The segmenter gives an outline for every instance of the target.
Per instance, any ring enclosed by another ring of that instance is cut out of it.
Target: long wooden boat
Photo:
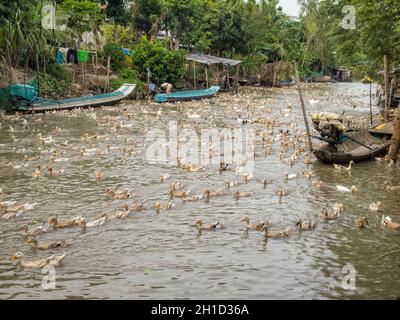
[[[351,161],[357,162],[374,159],[375,157],[387,152],[391,142],[390,139],[386,139],[385,137],[378,137],[372,135],[366,130],[355,132],[349,132],[345,134],[352,140],[348,140],[341,144],[328,144],[318,149],[314,150],[314,155],[321,161],[330,164],[334,163],[341,164],[347,164]]]
[[[59,100],[52,100],[44,99],[40,98],[28,103],[24,103],[16,106],[15,108],[17,111],[28,112],[41,112],[57,110],[61,110],[77,108],[96,107],[113,105],[118,103],[122,100],[128,98],[132,94],[136,87],[136,84],[125,84],[114,92],[101,94],[97,95],[74,98]]]
[[[383,123],[377,125],[373,127],[368,130],[371,134],[382,136],[391,136],[393,135],[394,127],[394,123],[391,121]]]
[[[161,103],[169,102],[186,101],[201,99],[210,98],[214,96],[220,91],[220,87],[218,86],[214,86],[207,89],[198,90],[184,91],[162,94],[157,94],[154,99],[156,102]]]

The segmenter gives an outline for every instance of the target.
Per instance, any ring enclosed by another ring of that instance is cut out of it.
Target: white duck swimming
[[[105,224],[107,220],[107,214],[102,214],[100,218],[94,220],[87,223],[86,222],[84,218],[82,220],[81,218],[81,223],[84,229],[87,227],[92,227],[101,226]]]
[[[381,224],[391,229],[396,230],[400,230],[400,224],[393,222],[392,218],[390,216],[386,216],[385,218],[384,214],[382,217]]]
[[[21,226],[21,234],[25,237],[37,235],[39,234],[48,232],[50,225],[48,224],[44,225],[42,225],[35,227],[34,227],[31,229],[26,225]]]
[[[25,261],[23,258],[24,256],[22,252],[17,252],[17,253],[9,259],[12,261],[17,263],[15,264],[21,264],[23,267],[37,269],[42,268],[47,265],[52,266],[59,266],[64,258],[65,258],[66,254],[61,255],[57,256],[53,255],[47,258],[42,259],[34,261]]]
[[[295,174],[290,174],[286,172],[285,175],[285,180],[291,180],[297,178],[297,175]]]
[[[333,164],[333,165],[336,170],[349,171],[349,173],[352,169],[352,167],[356,164],[354,163],[356,162],[352,161],[350,162],[348,167],[340,166],[342,165]]]
[[[336,187],[338,191],[345,193],[354,193],[359,191],[359,189],[355,186],[353,185],[350,190],[349,188],[339,185],[336,186]]]
[[[384,211],[383,210],[383,206],[382,202],[379,201],[375,203],[371,203],[369,207],[369,210],[376,212]]]

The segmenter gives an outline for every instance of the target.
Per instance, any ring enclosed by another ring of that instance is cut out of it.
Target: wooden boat
[[[17,111],[28,112],[41,112],[57,110],[61,110],[77,108],[96,107],[113,105],[118,103],[122,100],[128,98],[132,94],[136,87],[136,84],[125,84],[114,92],[101,94],[92,96],[87,96],[83,97],[66,99],[60,100],[51,100],[39,98],[33,99],[31,101],[18,104],[15,108]]]
[[[207,89],[200,90],[182,91],[170,93],[162,94],[157,94],[154,99],[156,102],[161,103],[169,102],[186,101],[201,99],[210,98],[216,95],[216,93],[220,90],[220,86],[214,86]]]
[[[391,121],[383,123],[377,125],[373,127],[368,130],[371,134],[381,136],[391,136],[393,135],[394,127],[394,123]]]
[[[341,164],[347,164],[351,161],[357,162],[374,159],[375,157],[387,152],[391,142],[390,139],[386,139],[385,137],[378,137],[372,135],[366,130],[355,132],[347,132],[346,134],[350,139],[341,144],[336,144],[330,143],[318,149],[314,150],[314,155],[321,161],[330,164],[334,163]]]

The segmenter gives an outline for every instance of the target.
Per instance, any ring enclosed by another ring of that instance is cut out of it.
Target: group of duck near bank
[[[64,248],[72,244],[66,241],[40,242],[35,238],[41,234],[75,228],[85,232],[87,228],[99,227],[116,219],[127,219],[135,213],[154,209],[157,215],[163,210],[173,209],[176,205],[173,200],[177,198],[182,199],[182,204],[201,200],[208,201],[213,198],[231,195],[237,201],[244,197],[251,197],[254,193],[237,191],[231,192],[232,188],[246,184],[254,177],[246,175],[241,182],[235,181],[226,181],[222,189],[214,191],[207,189],[202,194],[192,195],[190,190],[185,190],[181,183],[172,183],[168,191],[171,200],[166,203],[158,202],[151,206],[141,203],[136,203],[130,208],[125,202],[117,212],[104,213],[89,222],[82,216],[63,221],[51,216],[45,224],[29,228],[28,224],[21,226],[21,233],[27,245],[36,250],[44,251]],[[317,138],[328,144],[314,151],[318,159],[333,164],[333,169],[342,172],[352,172],[355,162],[368,159],[385,160],[377,157],[386,151],[389,145],[387,133],[381,134],[373,129],[360,132],[346,132],[343,128],[343,122],[338,115],[320,113],[313,115],[314,129],[322,135]],[[18,110],[33,113],[33,121],[35,121],[35,112],[39,112],[108,105],[112,105],[128,97],[133,92],[135,85],[128,84],[111,94],[72,99],[57,102],[41,100],[32,96],[30,102]],[[290,237],[293,233],[313,230],[317,225],[316,219],[306,217],[300,220],[294,225],[281,230],[270,228],[274,225],[271,220],[261,221],[252,224],[249,216],[244,216],[240,221],[246,229],[261,233],[264,240]],[[281,131],[279,135],[281,144],[280,159],[291,166],[307,150],[304,146],[306,135],[298,129],[293,139],[288,132]],[[159,95],[154,99],[158,102],[171,102],[212,97],[219,91],[218,86],[208,89]],[[52,255],[44,259],[33,261],[26,261],[22,253],[18,252],[10,259],[26,268],[41,268],[47,265],[54,266],[60,265],[66,255]],[[33,209],[36,204],[19,205],[12,201],[0,201],[1,219],[11,219]],[[268,140],[268,134],[273,134],[279,123],[275,121],[259,121],[268,127],[269,133],[259,130],[255,133],[262,138],[264,153],[269,154],[271,150],[270,144],[275,140]],[[321,221],[326,222],[340,218],[346,211],[345,205],[338,203],[330,209],[324,208],[320,215]],[[52,162],[64,160],[51,158],[44,171],[38,164],[31,177],[38,178],[45,174],[55,178],[64,173],[53,169]],[[200,232],[223,230],[226,226],[221,222],[205,223],[199,218],[193,225]],[[131,191],[108,188],[104,196],[111,200],[125,200],[131,197]],[[186,172],[196,172],[205,170],[205,168],[188,163],[183,159],[179,159],[179,167]],[[400,230],[400,225],[384,214],[381,219],[381,225],[393,230]],[[367,217],[358,217],[354,223],[356,228],[366,228],[369,224]],[[354,193],[359,191],[355,185],[349,188],[337,184],[337,192]],[[382,212],[384,204],[377,202],[370,205],[369,209],[374,212]],[[220,173],[233,170],[233,165],[221,162],[219,169]],[[400,188],[388,182],[384,184],[388,191],[399,192]],[[275,192],[279,199],[288,195],[287,189],[280,188]],[[298,178],[296,174],[285,173],[282,179],[286,181]],[[292,147],[297,149],[289,159],[285,159],[285,152]],[[52,143],[52,137],[45,138],[37,137],[45,146]],[[312,186],[320,189],[325,183],[320,180],[313,180]],[[258,181],[264,190],[272,181],[265,179]],[[103,171],[95,171],[94,176],[98,182],[103,178]],[[315,173],[302,171],[301,174],[308,179],[315,177]],[[169,174],[162,174],[159,182],[163,183],[170,178]],[[303,159],[307,166],[311,164],[310,156],[306,154]],[[252,120],[240,118],[237,120],[244,125]],[[21,115],[17,112],[11,119],[18,121]],[[24,161],[30,162],[38,159],[25,156]],[[82,148],[79,151],[82,157],[89,151]],[[0,188],[0,200],[7,194]],[[86,140],[101,138],[85,136]],[[13,169],[18,169],[12,164],[6,164]],[[108,146],[105,155],[113,148]],[[124,148],[123,153],[133,152]],[[341,166],[348,162],[349,166]]]

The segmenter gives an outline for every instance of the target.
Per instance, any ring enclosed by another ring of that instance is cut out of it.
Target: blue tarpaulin
[[[130,50],[125,48],[121,48],[122,51],[125,55],[130,56],[131,52]]]

